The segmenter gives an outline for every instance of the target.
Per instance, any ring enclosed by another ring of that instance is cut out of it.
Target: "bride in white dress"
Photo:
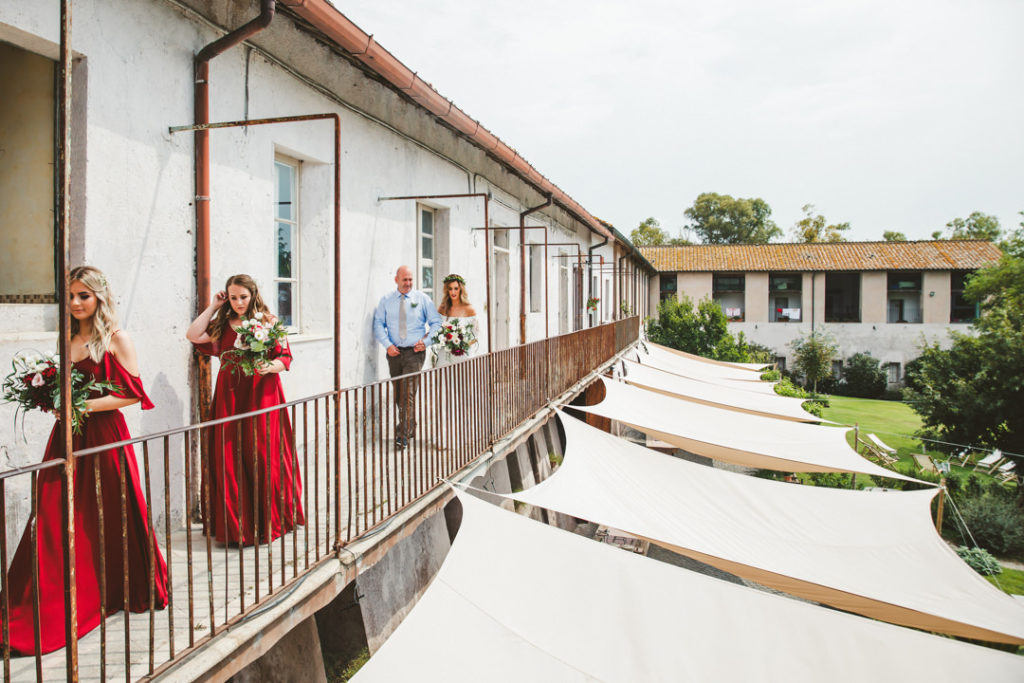
[[[445,325],[456,319],[464,335],[469,341],[470,349],[461,354],[453,354],[443,343],[437,343],[432,350],[435,367],[457,363],[468,359],[472,353],[477,343],[477,322],[475,310],[469,301],[465,286],[465,280],[460,275],[451,274],[444,278],[445,298],[437,309],[443,318]]]

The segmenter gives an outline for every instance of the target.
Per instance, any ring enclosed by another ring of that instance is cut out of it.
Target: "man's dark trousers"
[[[416,422],[415,417],[415,397],[418,386],[419,377],[411,377],[396,381],[393,388],[398,416],[395,432],[396,439],[401,438],[410,441],[414,435]],[[394,377],[419,372],[424,364],[426,351],[414,351],[413,347],[399,347],[399,354],[395,356],[387,356],[390,375]]]

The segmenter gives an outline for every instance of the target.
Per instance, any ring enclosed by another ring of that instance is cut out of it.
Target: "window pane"
[[[293,213],[294,200],[293,193],[294,168],[288,165],[280,162],[275,162],[277,217],[288,220],[294,220]]]
[[[293,251],[293,226],[283,223],[278,223],[277,229],[278,277],[285,278],[292,278]]]
[[[293,325],[293,283],[278,283],[277,311],[279,318],[284,325],[289,327]]]
[[[426,235],[433,235],[433,213],[428,210],[423,210],[421,213],[421,232]]]
[[[427,290],[433,290],[433,266],[423,266],[422,271],[422,289]]]
[[[427,235],[423,235],[421,239],[422,246],[421,249],[421,257],[425,259],[432,259],[433,257],[432,249],[433,239]]]

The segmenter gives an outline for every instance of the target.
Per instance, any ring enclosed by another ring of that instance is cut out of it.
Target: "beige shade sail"
[[[642,345],[636,348],[636,360],[641,364],[695,380],[770,396],[776,396],[773,383],[760,380],[758,374],[742,369],[716,366],[679,356],[647,344],[647,352]]]
[[[620,379],[632,385],[674,397],[717,407],[769,417],[799,422],[818,423],[824,421],[802,408],[803,399],[763,394],[700,381],[680,376],[628,360],[623,360],[617,367]]]
[[[759,374],[774,364],[772,363],[746,363],[722,361],[712,359],[668,347],[645,340],[644,344],[657,348],[655,349],[678,355],[682,357],[712,365],[745,370],[758,373]]]
[[[462,494],[463,519],[450,551],[435,579],[397,629],[356,675],[353,681],[535,682],[592,681],[763,681],[860,683],[865,680],[951,682],[983,679],[986,683],[1019,682],[1024,674],[1024,658],[831,610],[725,582],[627,552],[554,528]]]
[[[934,530],[930,509],[936,491],[857,491],[798,485],[751,477],[700,465],[631,444],[560,413],[567,439],[563,465],[548,479],[511,498],[620,529],[745,578],[805,598],[894,623],[976,639],[1024,644],[1024,607],[980,576],[956,555]]]
[[[619,421],[651,436],[695,454],[745,466],[791,472],[851,472],[914,481],[918,480],[881,467],[862,457],[849,446],[846,440],[847,429],[800,423],[734,411],[687,401],[601,377],[606,396],[600,403],[588,406],[572,405],[577,409]]]

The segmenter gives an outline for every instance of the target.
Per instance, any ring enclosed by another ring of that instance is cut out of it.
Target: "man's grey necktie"
[[[400,339],[404,342],[407,335],[407,326],[406,303],[406,295],[400,295],[399,303],[398,330]]]

